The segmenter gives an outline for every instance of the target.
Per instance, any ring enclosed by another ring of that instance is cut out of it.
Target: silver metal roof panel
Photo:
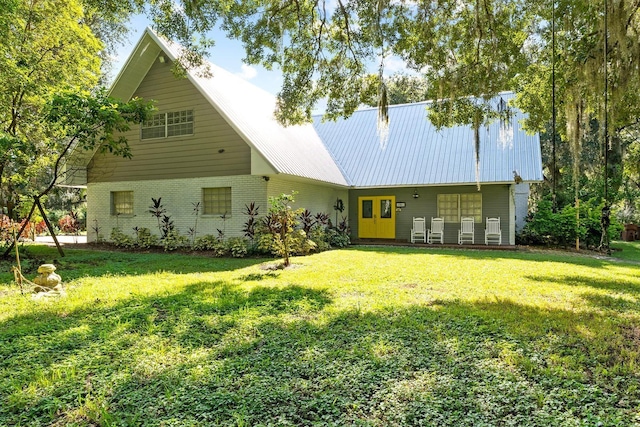
[[[386,147],[381,149],[377,132],[377,108],[358,110],[349,119],[340,119],[335,122],[322,122],[320,116],[314,117],[314,127],[343,172],[349,184],[356,187],[412,186],[435,185],[476,184],[476,168],[473,131],[470,126],[458,126],[437,130],[428,119],[426,109],[430,102],[389,106],[389,135]],[[514,169],[526,183],[543,181],[539,135],[528,135],[520,128],[520,121],[525,117],[519,110],[513,109],[514,115],[510,126],[504,128],[498,121],[480,129],[480,183],[514,182]],[[514,97],[511,92],[499,95],[506,101]],[[499,98],[491,101],[497,103]]]

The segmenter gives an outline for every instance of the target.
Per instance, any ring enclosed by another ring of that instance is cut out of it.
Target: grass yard
[[[151,425],[174,426],[209,425],[239,426],[332,425],[385,426],[640,426],[640,264],[605,260],[578,255],[551,253],[357,247],[293,259],[294,269],[271,271],[263,267],[275,261],[259,259],[214,259],[174,254],[139,254],[68,250],[66,258],[57,258],[53,248],[31,247],[30,252],[39,259],[26,266],[34,271],[39,261],[56,261],[69,295],[61,300],[35,301],[18,293],[4,262],[0,276],[0,426],[126,426]]]
[[[613,257],[621,259],[630,261],[634,261],[640,263],[640,241],[629,242],[619,241],[611,244],[612,252]]]

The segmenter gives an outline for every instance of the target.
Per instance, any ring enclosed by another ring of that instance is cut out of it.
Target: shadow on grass
[[[509,301],[439,302],[427,307],[391,308],[378,312],[332,311],[329,293],[296,286],[278,288],[256,287],[248,292],[224,282],[201,282],[171,296],[132,299],[110,307],[88,307],[65,314],[45,313],[14,318],[0,327],[0,424],[93,425],[399,425],[528,425],[547,426],[575,424],[632,425],[639,404],[638,331],[625,317],[592,312],[540,309]]]
[[[36,277],[38,266],[44,263],[51,263],[56,265],[65,282],[78,278],[88,276],[98,277],[108,275],[141,275],[159,272],[190,273],[231,271],[262,263],[272,259],[258,258],[214,258],[198,255],[170,253],[147,253],[135,252],[84,250],[66,250],[66,257],[60,257],[54,248],[36,246],[26,250],[26,256],[22,256],[21,261],[23,272],[27,277]],[[13,279],[13,275],[9,273],[12,265],[16,265],[14,259],[0,261],[0,267],[4,274],[0,274],[0,283],[10,283]]]
[[[591,277],[577,276],[579,275],[567,276],[562,275],[560,276],[525,276],[525,278],[536,281],[556,283],[568,286],[577,286],[600,289],[617,292],[622,292],[634,295],[640,295],[640,284],[636,277],[636,282],[628,281],[627,282],[598,279]]]
[[[444,256],[462,259],[495,260],[522,260],[538,262],[557,262],[592,267],[601,267],[613,264],[619,264],[625,261],[597,257],[592,253],[585,251],[580,253],[557,250],[496,250],[472,249],[461,246],[457,248],[426,247],[396,246],[368,246],[354,246],[343,250],[368,252],[385,255],[389,255]],[[632,261],[624,265],[636,265]]]

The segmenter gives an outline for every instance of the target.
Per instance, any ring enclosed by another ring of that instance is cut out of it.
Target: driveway
[[[74,236],[64,235],[62,236],[56,236],[59,243],[64,244],[87,244],[87,239],[86,235]],[[50,236],[37,236],[35,240],[36,242],[50,244],[54,244],[53,238]]]

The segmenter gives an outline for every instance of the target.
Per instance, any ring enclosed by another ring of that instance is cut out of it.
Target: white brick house
[[[96,223],[106,237],[115,226],[128,233],[134,227],[146,227],[157,231],[157,221],[149,212],[152,198],[160,198],[182,235],[195,224],[194,204],[199,202],[198,234],[215,234],[219,228],[228,236],[242,235],[245,205],[255,202],[265,214],[270,196],[297,191],[296,206],[335,217],[334,205],[339,198],[343,203],[355,238],[380,238],[408,241],[412,216],[446,216],[449,223],[444,240],[454,240],[455,226],[461,216],[476,216],[478,234],[486,216],[501,216],[503,223],[503,241],[514,244],[515,235],[516,201],[512,171],[517,170],[525,183],[542,180],[539,140],[537,135],[526,136],[516,123],[510,147],[494,149],[499,136],[496,130],[488,130],[481,159],[481,192],[476,189],[472,141],[467,141],[471,131],[462,127],[436,132],[426,118],[425,103],[390,107],[392,125],[388,147],[380,150],[370,109],[356,112],[351,119],[283,128],[274,118],[275,98],[237,76],[210,64],[211,77],[204,77],[196,70],[187,71],[187,79],[176,79],[171,72],[171,63],[178,57],[180,48],[147,29],[112,86],[110,95],[122,99],[137,97],[154,100],[158,111],[153,119],[125,134],[134,157],[126,159],[96,152],[76,152],[66,166],[74,180],[66,183],[87,185],[89,242],[97,239],[92,227]],[[379,203],[386,203],[388,216],[379,216],[392,225],[375,228],[361,226],[369,213],[375,220]]]

